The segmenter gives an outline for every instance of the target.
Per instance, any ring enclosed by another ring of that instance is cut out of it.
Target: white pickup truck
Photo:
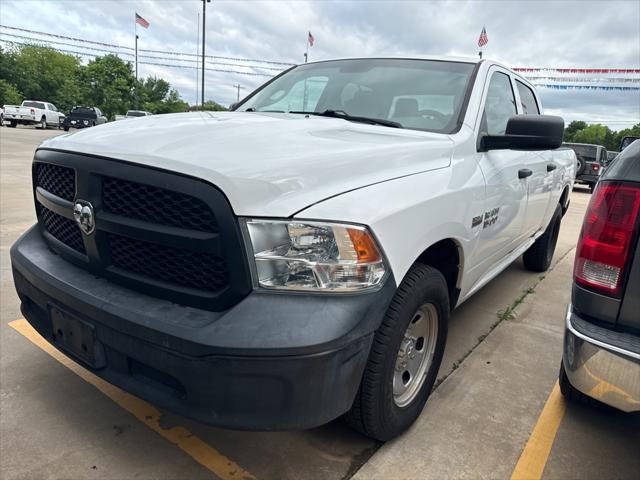
[[[29,125],[36,125],[43,129],[49,126],[59,127],[65,116],[51,103],[40,101],[24,100],[20,106],[16,105],[4,105],[4,122],[8,122],[10,127],[15,128],[18,124]]]
[[[170,410],[222,427],[258,430],[311,428],[343,415],[351,425],[372,438],[386,441],[406,429],[419,415],[434,384],[445,347],[449,314],[522,254],[526,268],[539,273],[549,267],[574,180],[576,161],[574,151],[561,148],[564,121],[542,114],[540,100],[529,81],[494,61],[441,58],[365,58],[316,62],[293,67],[256,90],[230,112],[197,112],[145,117],[133,123],[117,122],[44,141],[34,156],[33,175],[38,222],[11,249],[14,277],[25,317],[49,341],[106,380]]]

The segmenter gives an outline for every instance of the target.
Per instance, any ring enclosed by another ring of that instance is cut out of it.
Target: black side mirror
[[[546,115],[517,115],[512,117],[508,120],[505,135],[491,135],[485,134],[480,137],[479,151],[486,151],[500,149],[533,150],[547,150],[559,148],[562,144],[564,131],[564,121],[561,117]]]

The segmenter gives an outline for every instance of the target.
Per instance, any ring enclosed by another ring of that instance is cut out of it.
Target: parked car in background
[[[64,130],[67,131],[71,128],[85,128],[106,123],[107,119],[103,114],[98,107],[75,106],[71,111],[70,115],[65,118],[62,125]]]
[[[601,175],[603,168],[607,162],[607,150],[602,146],[598,145],[575,143],[563,143],[563,146],[570,148],[575,152],[577,161],[576,168],[576,183],[581,184],[588,185],[592,193]]]
[[[312,428],[343,415],[357,431],[385,441],[407,429],[420,414],[434,385],[445,347],[450,313],[521,256],[526,269],[540,273],[550,267],[575,174],[576,155],[569,149],[560,149],[564,128],[562,118],[544,115],[535,87],[525,78],[493,60],[436,58],[364,58],[309,63],[294,67],[256,90],[230,112],[190,112],[137,119],[134,128],[125,121],[46,140],[34,153],[33,186],[38,223],[13,245],[11,255],[15,283],[26,319],[50,342],[106,380],[148,400],[201,421],[230,428],[272,430]]]
[[[138,110],[128,110],[125,116],[119,115],[115,115],[115,120],[121,120],[129,118],[140,117],[154,115],[150,112]]]
[[[620,151],[622,151],[630,145],[635,141],[640,139],[640,137],[636,136],[626,136],[621,140]]]
[[[624,411],[640,411],[640,142],[635,142],[621,152],[600,179],[586,213],[576,252],[572,300],[567,310],[563,357],[560,373],[560,388],[566,399],[589,403],[594,399]]]
[[[64,116],[53,104],[41,101],[24,100],[20,106],[14,105],[4,105],[4,120],[9,123],[10,127],[15,128],[18,124],[27,125],[35,125],[43,129],[49,126],[59,127]]]

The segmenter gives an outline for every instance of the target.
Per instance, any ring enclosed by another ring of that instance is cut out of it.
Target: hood
[[[234,112],[192,112],[136,118],[107,124],[47,140],[40,147],[100,156],[151,166],[200,178],[215,185],[225,193],[236,215],[251,216],[288,217],[313,204],[345,192],[408,175],[449,166],[453,141],[445,135],[350,122],[341,119],[301,115]]]

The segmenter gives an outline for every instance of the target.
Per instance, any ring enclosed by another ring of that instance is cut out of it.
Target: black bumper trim
[[[395,290],[394,280],[390,276],[379,291],[358,295],[316,295],[253,293],[227,312],[214,312],[185,307],[132,291],[106,281],[70,264],[49,250],[37,229],[31,229],[12,247],[11,254],[15,285],[21,300],[23,315],[44,338],[54,343],[49,308],[53,304],[94,326],[97,346],[105,351],[106,367],[96,369],[85,366],[102,378],[138,396],[167,409],[203,422],[223,427],[253,430],[275,430],[308,428],[328,422],[348,411],[355,397],[368,356],[375,329],[379,326]]]

